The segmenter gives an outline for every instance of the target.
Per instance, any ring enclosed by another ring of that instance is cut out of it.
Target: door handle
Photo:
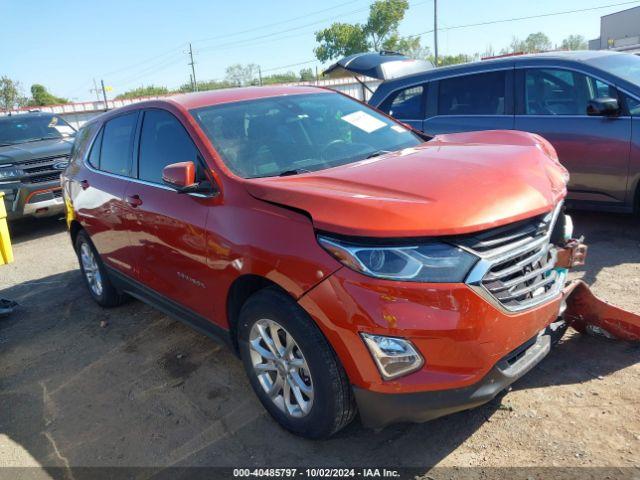
[[[80,185],[83,190],[84,190],[88,189],[90,185],[88,181],[86,180],[82,180],[81,182],[80,180]]]
[[[139,195],[135,194],[136,195],[131,195],[126,197],[126,201],[131,207],[135,208],[143,204],[142,200]]]

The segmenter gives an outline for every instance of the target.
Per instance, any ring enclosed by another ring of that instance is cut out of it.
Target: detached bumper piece
[[[587,284],[580,280],[575,280],[567,285],[564,290],[566,306],[564,317],[571,326],[581,332],[599,334],[615,339],[631,341],[640,341],[640,316],[612,305],[600,299],[592,293]]]
[[[497,395],[528,372],[548,354],[552,344],[566,330],[566,325],[562,320],[551,325],[527,342],[500,360],[481,381],[467,387],[453,389],[403,394],[387,394],[354,387],[354,392],[362,423],[368,428],[381,428],[392,423],[405,422],[424,422],[457,412],[474,408],[490,401]]]

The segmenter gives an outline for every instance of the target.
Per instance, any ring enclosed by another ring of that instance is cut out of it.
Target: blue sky
[[[196,61],[196,74],[199,80],[224,77],[225,68],[232,63],[257,63],[266,74],[318,65],[314,63],[278,69],[283,66],[312,61],[315,42],[313,32],[335,21],[365,22],[371,0],[325,0],[321,2],[286,0],[180,0],[112,0],[105,2],[86,0],[47,1],[43,0],[0,0],[0,73],[21,82],[25,91],[33,83],[44,83],[52,93],[78,101],[91,99],[92,78],[104,78],[106,84],[112,86],[114,95],[138,86],[152,84],[175,87],[190,80],[186,42],[192,42]],[[439,36],[440,52],[446,54],[484,52],[490,44],[497,51],[508,44],[513,36],[524,38],[531,32],[544,31],[556,44],[569,34],[581,34],[588,39],[599,37],[599,16],[640,5],[640,2],[585,12],[442,31]],[[621,3],[625,0],[482,0],[438,0],[441,28]],[[411,7],[400,28],[400,34],[411,35],[430,30],[433,24],[433,0],[410,0]],[[433,47],[432,34],[422,36],[422,44]]]

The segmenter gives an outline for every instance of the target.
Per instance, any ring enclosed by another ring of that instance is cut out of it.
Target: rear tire
[[[126,296],[118,292],[109,279],[108,274],[100,257],[89,237],[85,231],[80,231],[77,235],[75,243],[75,248],[84,282],[94,300],[100,305],[108,308],[120,305],[126,300]]]
[[[265,408],[280,425],[291,432],[304,437],[314,439],[327,438],[346,426],[352,421],[356,413],[356,407],[350,383],[336,355],[326,339],[304,310],[286,294],[274,288],[265,288],[250,297],[241,309],[238,326],[238,341],[241,358],[253,389]]]

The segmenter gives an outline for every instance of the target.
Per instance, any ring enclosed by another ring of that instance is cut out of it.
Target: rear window
[[[403,120],[418,120],[423,118],[423,101],[424,87],[420,85],[401,89],[391,94],[380,106],[380,110],[385,112],[394,117]]]
[[[129,175],[129,168],[131,161],[131,156],[138,115],[138,111],[129,114],[121,115],[106,122],[103,130],[99,164],[100,170],[111,173],[122,175]]]
[[[450,78],[439,81],[438,109],[438,115],[505,115],[505,86],[506,76],[504,71],[498,71]]]

